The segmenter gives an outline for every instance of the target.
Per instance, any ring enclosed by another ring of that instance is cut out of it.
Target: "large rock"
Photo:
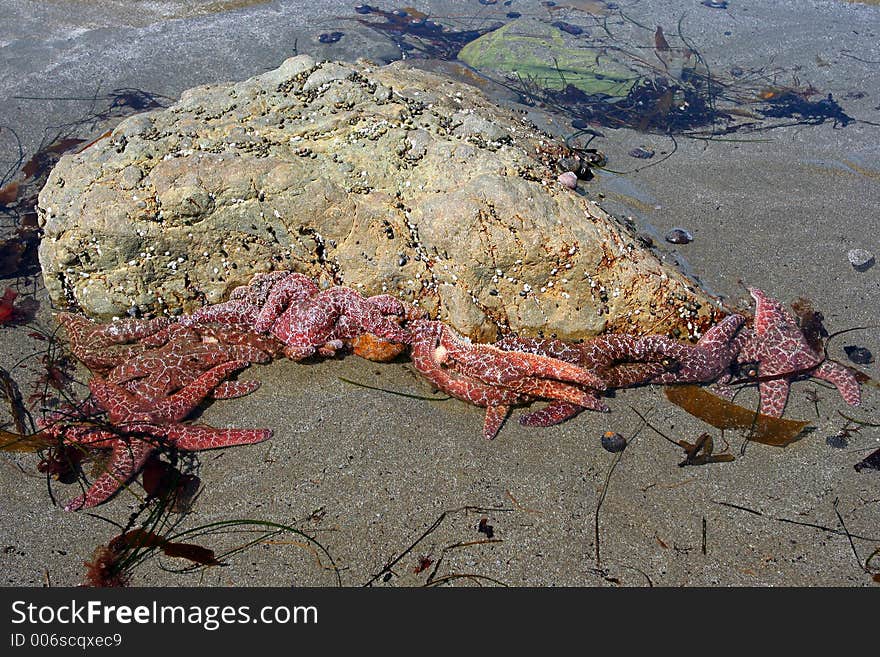
[[[475,89],[446,78],[400,65],[320,63],[301,55],[286,61],[277,69],[239,83],[200,87],[187,91],[173,107],[127,118],[110,135],[77,154],[63,157],[39,197],[39,215],[45,234],[39,251],[46,283],[54,303],[78,307],[95,317],[181,312],[224,299],[235,286],[246,283],[255,272],[290,268],[320,279],[323,284],[344,283],[371,295],[386,291],[421,305],[475,339],[494,339],[499,330],[577,338],[607,330],[695,334],[722,313],[690,280],[664,265],[588,198],[557,183],[557,160],[570,154],[565,147],[509,111],[499,109]]]

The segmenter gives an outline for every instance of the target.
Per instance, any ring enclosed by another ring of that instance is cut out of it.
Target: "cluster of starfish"
[[[69,501],[64,508],[70,510],[91,507],[101,503],[138,472],[153,452],[163,446],[187,450],[199,450],[259,442],[272,436],[268,429],[221,429],[182,422],[208,397],[231,398],[247,394],[260,386],[258,381],[227,381],[228,377],[253,362],[266,363],[280,352],[281,344],[273,338],[256,334],[244,325],[203,323],[197,327],[186,327],[169,319],[129,320],[99,325],[75,314],[61,313],[58,318],[67,331],[72,351],[94,373],[89,385],[91,396],[80,406],[61,409],[43,420],[45,434],[62,439],[65,448],[54,460],[69,458],[71,446],[81,449],[111,449],[110,465],[83,494]],[[43,468],[51,472],[62,470],[65,464],[49,460]]]
[[[833,382],[849,405],[860,403],[859,385],[851,371],[817,353],[784,306],[755,288],[750,291],[756,303],[754,327],[747,329],[743,315],[731,315],[705,333],[695,345],[660,335],[607,334],[581,343],[508,336],[493,344],[475,344],[442,322],[428,319],[424,312],[389,295],[365,297],[350,287],[334,286],[322,291],[314,281],[299,273],[275,272],[257,275],[250,284],[236,289],[227,302],[205,307],[179,319],[127,320],[100,326],[73,314],[60,314],[75,355],[94,372],[90,398],[72,419],[55,416],[46,428],[69,445],[112,449],[111,465],[84,494],[67,504],[66,509],[94,506],[106,499],[137,472],[158,445],[197,450],[258,442],[271,437],[267,429],[218,429],[183,422],[206,397],[227,398],[249,394],[260,383],[228,381],[229,376],[251,363],[266,363],[281,352],[293,360],[351,352],[373,360],[388,361],[409,347],[413,367],[441,391],[486,409],[483,436],[494,438],[512,407],[543,398],[549,405],[521,417],[522,425],[546,426],[566,420],[584,409],[608,411],[601,395],[607,390],[643,384],[714,383],[723,395],[734,373],[751,363],[760,386],[761,413],[782,416],[792,380],[812,376]],[[106,415],[105,422],[84,421],[83,412]]]

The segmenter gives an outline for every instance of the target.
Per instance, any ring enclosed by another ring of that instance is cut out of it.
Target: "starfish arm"
[[[811,376],[828,381],[836,387],[847,404],[853,406],[860,406],[861,398],[860,385],[852,371],[836,362],[824,360],[818,368],[811,373]]]
[[[486,412],[484,421],[483,434],[484,438],[491,440],[495,438],[504,422],[511,408],[506,405],[490,405],[486,407]]]
[[[554,358],[540,355],[522,353],[514,355],[522,364],[529,376],[539,377],[580,384],[592,388],[601,390],[606,388],[605,382],[595,373],[583,367]]]
[[[283,350],[284,355],[289,359],[295,361],[303,360],[315,354],[317,348],[310,345],[286,345]]]
[[[261,309],[245,300],[231,300],[225,302],[204,307],[186,316],[182,317],[179,321],[182,326],[189,327],[196,327],[200,324],[209,323],[234,324],[241,324],[254,325]]]
[[[166,430],[168,439],[179,449],[190,451],[205,450],[258,443],[270,439],[273,431],[266,429],[222,429],[201,425],[193,425],[175,424]]]
[[[761,382],[759,387],[760,395],[760,408],[762,414],[777,417],[781,417],[786,406],[790,387],[790,382],[786,379],[782,378]]]
[[[530,396],[566,401],[581,406],[598,410],[607,410],[603,403],[596,397],[595,392],[582,390],[574,386],[558,381],[534,377],[526,377],[510,385],[511,389]]]
[[[106,324],[98,324],[79,315],[71,313],[58,313],[57,319],[67,332],[72,351],[77,358],[92,370],[100,370],[109,369],[143,352],[146,346],[138,343],[124,344],[133,340],[151,335],[167,327],[172,321],[168,318],[159,318],[148,320],[127,320]]]
[[[439,344],[440,336],[443,326],[440,322],[427,320],[414,320],[411,327],[414,337],[411,350],[411,360],[415,369],[439,389],[456,398],[484,407],[491,405],[512,405],[525,400],[524,396],[512,390],[488,385],[482,382],[466,377],[437,363],[434,357],[435,350]]]
[[[248,380],[246,381],[223,381],[216,386],[211,394],[214,399],[231,399],[245,396],[260,388],[261,382],[257,380]]]
[[[720,322],[708,329],[698,341],[698,345],[702,347],[713,347],[717,345],[726,345],[733,341],[734,338],[746,319],[740,314],[733,314],[726,317]]]
[[[144,421],[161,423],[164,422],[179,422],[187,416],[205,399],[220,382],[234,372],[248,366],[247,361],[230,361],[219,365],[200,375],[197,379],[175,394],[157,403],[142,420]]]
[[[404,314],[404,307],[400,301],[389,295],[378,295],[374,297],[366,298],[352,288],[337,286],[322,294],[322,303],[328,304],[335,309],[336,318],[333,333],[333,338],[352,339],[367,332],[381,338],[398,342],[408,343],[412,340],[409,332],[402,328],[398,322]]]
[[[384,294],[369,296],[366,300],[368,303],[377,308],[382,315],[390,316],[394,316],[402,318],[406,316],[406,309],[402,301],[392,295]]]
[[[665,366],[658,362],[650,362],[646,363],[621,363],[603,372],[603,376],[611,388],[623,388],[648,383],[662,383],[661,378],[668,373]]]
[[[545,407],[536,411],[531,412],[520,417],[519,422],[522,426],[539,427],[544,427],[556,425],[569,419],[582,412],[586,408],[564,401],[554,400]]]
[[[283,315],[286,309],[293,305],[298,305],[319,294],[319,288],[310,278],[298,273],[292,273],[285,278],[273,285],[264,305],[253,323],[255,330],[263,332],[271,329],[276,321]]]
[[[93,507],[105,501],[138,472],[154,449],[154,445],[140,439],[133,438],[128,441],[118,440],[114,443],[110,463],[108,469],[98,477],[84,494],[70,500],[64,507],[66,511],[70,511]]]
[[[228,324],[200,324],[197,328],[201,340],[208,343],[213,342],[228,347],[249,347],[263,353],[267,360],[281,352],[282,344],[275,336],[258,333],[254,330],[252,325],[236,323]],[[262,360],[254,359],[253,362],[265,362]],[[240,358],[244,360],[252,360],[249,358]]]
[[[99,406],[107,411],[110,422],[114,424],[120,424],[145,411],[144,402],[148,401],[133,394],[121,386],[108,381],[95,374],[89,382],[89,387]]]
[[[518,380],[524,377],[540,377],[581,384],[596,389],[605,389],[605,383],[594,373],[578,365],[553,357],[517,350],[505,350],[492,345],[474,344],[447,326],[442,330],[440,343],[445,350],[444,357],[454,361],[457,369],[468,376],[492,385],[512,385]]]

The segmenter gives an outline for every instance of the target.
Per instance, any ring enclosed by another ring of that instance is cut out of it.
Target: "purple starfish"
[[[756,304],[754,333],[745,341],[738,357],[738,362],[757,362],[760,381],[761,414],[781,417],[786,406],[791,382],[796,379],[808,376],[826,380],[834,384],[848,405],[860,405],[860,389],[859,384],[852,372],[840,364],[826,359],[811,348],[795,319],[780,302],[770,298],[762,291],[756,288],[748,288]],[[776,377],[766,381],[765,377]]]
[[[705,333],[696,344],[678,341],[662,335],[637,336],[622,334],[611,334],[598,337],[579,345],[552,339],[504,338],[495,345],[502,349],[541,354],[576,364],[599,375],[611,389],[649,383],[671,384],[676,383],[710,382],[724,374],[739,350],[739,342],[735,338],[745,319],[740,315],[730,315]],[[556,400],[544,408],[521,417],[520,423],[527,426],[548,426],[559,423],[579,413],[585,408],[566,401]],[[597,403],[589,406],[595,410],[608,410],[597,398]]]

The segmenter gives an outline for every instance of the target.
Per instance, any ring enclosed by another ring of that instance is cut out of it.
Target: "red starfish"
[[[177,393],[160,399],[143,397],[96,375],[89,383],[98,407],[108,413],[109,427],[78,423],[58,423],[47,429],[50,435],[60,436],[68,444],[112,449],[110,466],[84,494],[65,504],[66,510],[95,506],[108,498],[140,469],[150,454],[162,444],[187,450],[198,450],[260,442],[271,437],[271,430],[223,429],[181,423],[226,376],[248,364],[243,361],[230,361],[215,367],[201,375]]]
[[[307,298],[318,293],[319,289],[312,281],[303,275],[282,271],[256,274],[248,285],[240,286],[234,289],[228,301],[204,307],[187,316],[181,318],[180,323],[185,326],[194,326],[205,323],[219,323],[234,324],[253,327],[274,291],[275,297],[284,294],[291,294],[290,300],[296,296]],[[293,289],[299,290],[299,295],[294,294]],[[278,301],[273,301],[273,307]]]
[[[576,364],[600,376],[609,387],[620,388],[646,383],[659,383],[663,384],[713,381],[726,372],[739,349],[739,342],[734,339],[745,319],[740,315],[730,315],[705,333],[696,344],[678,341],[662,335],[637,336],[624,334],[612,334],[598,337],[581,344],[575,344],[553,339],[504,338],[496,344],[499,348],[546,355]],[[579,413],[584,407],[565,401],[553,401],[547,407],[521,417],[520,422],[528,426],[548,426],[559,423]],[[588,408],[596,409],[595,404]]]
[[[292,273],[285,279],[275,284],[254,325],[257,331],[270,331],[285,343],[284,353],[293,360],[301,360],[315,354],[332,355],[349,341],[367,333],[392,342],[409,343],[411,337],[399,324],[407,315],[406,307],[397,299],[389,295],[382,295],[366,298],[352,288],[336,286],[315,294],[315,283],[301,274]]]
[[[95,426],[78,425],[66,427],[63,432],[65,443],[91,448],[108,448],[112,449],[109,467],[92,484],[86,492],[65,503],[64,509],[70,511],[93,507],[108,499],[140,470],[151,454],[162,445],[188,451],[196,451],[263,442],[272,436],[272,432],[267,429],[219,429],[207,426],[176,424],[166,425],[143,423],[131,425],[122,424],[110,430]]]
[[[495,436],[511,405],[537,398],[562,399],[581,406],[588,406],[601,410],[605,408],[593,390],[605,388],[604,382],[595,375],[577,366],[547,356],[505,351],[486,344],[474,344],[441,322],[418,320],[410,322],[410,329],[413,334],[413,361],[419,371],[449,394],[487,408],[484,436],[490,438]],[[587,386],[586,391],[573,384]]]
[[[267,363],[280,348],[276,340],[238,329],[233,326],[199,325],[196,329],[174,324],[167,329],[167,341],[161,347],[149,350],[115,367],[107,376],[107,380],[112,383],[125,385],[126,389],[148,399],[162,399],[195,381],[201,372],[231,360]],[[259,381],[223,382],[212,391],[215,398],[231,398],[245,395],[259,387]]]
[[[155,338],[156,334],[160,334],[172,323],[172,319],[163,317],[146,320],[136,319],[125,320],[104,324],[98,324],[79,315],[63,312],[57,315],[58,322],[66,328],[73,354],[91,370],[106,370],[145,351],[150,347],[149,343],[133,341],[154,335],[154,342],[162,342],[162,338]]]
[[[748,288],[756,304],[754,333],[744,344],[739,356],[739,362],[758,361],[760,382],[761,413],[781,418],[786,406],[791,382],[798,378],[808,376],[826,380],[835,385],[848,405],[860,404],[860,389],[859,384],[852,372],[840,364],[826,359],[812,349],[793,317],[780,302],[770,298],[762,291],[756,288]],[[776,378],[763,380],[767,376]]]
[[[409,327],[412,335],[411,360],[416,369],[439,389],[450,395],[486,409],[483,432],[484,438],[493,439],[498,432],[512,406],[530,400],[528,396],[507,388],[489,385],[481,381],[444,367],[435,359],[435,353],[440,344],[441,335],[444,325],[439,321],[418,320],[410,323]]]

